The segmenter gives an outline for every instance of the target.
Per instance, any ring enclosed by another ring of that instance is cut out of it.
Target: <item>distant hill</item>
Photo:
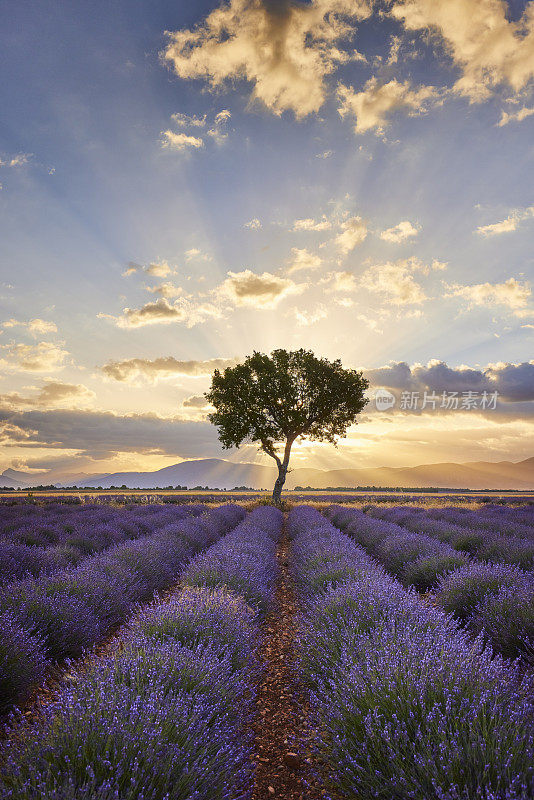
[[[298,485],[320,489],[328,487],[352,487],[363,486],[421,488],[437,487],[457,489],[513,489],[534,490],[534,457],[516,463],[508,461],[494,462],[471,462],[460,464],[450,462],[398,468],[382,467],[371,469],[349,469],[325,470],[302,468],[296,469],[289,474],[286,486],[290,489]],[[125,472],[88,476],[83,474],[62,476],[62,480],[50,473],[31,474],[8,469],[0,477],[0,486],[30,487],[41,484],[54,484],[60,487],[73,485],[108,488],[112,486],[133,488],[138,487],[147,489],[179,485],[188,487],[203,486],[213,489],[221,488],[231,489],[237,486],[249,486],[259,489],[272,487],[275,477],[275,468],[249,463],[234,463],[221,459],[200,459],[187,461],[152,472]]]
[[[534,490],[534,457],[516,463],[507,461],[497,462],[471,462],[460,464],[450,462],[401,468],[382,467],[374,469],[348,469],[327,471],[315,476],[313,482],[298,480],[295,485],[311,485],[321,489],[330,486],[366,486],[419,488],[438,487],[458,489],[515,489]],[[297,479],[300,469],[291,474],[293,481]]]

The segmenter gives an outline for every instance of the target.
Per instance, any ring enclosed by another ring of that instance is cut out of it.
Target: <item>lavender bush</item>
[[[335,506],[328,509],[326,513],[340,528],[361,544],[385,566],[387,570],[400,579],[406,585],[412,585],[421,590],[427,590],[436,585],[442,575],[466,563],[468,559],[449,545],[422,533],[411,532],[397,524],[373,517],[355,509],[347,509]]]
[[[8,745],[4,765],[3,798],[36,798],[69,796],[90,798],[103,796],[155,800],[204,798],[225,799],[236,796],[251,779],[250,745],[243,733],[243,716],[250,708],[246,675],[233,670],[229,657],[202,646],[190,651],[171,642],[155,647],[139,645],[77,680],[72,688],[65,688],[39,724],[19,733],[19,740]]]
[[[253,784],[252,737],[248,721],[255,712],[256,650],[260,639],[259,616],[239,595],[224,588],[233,584],[230,555],[233,551],[236,576],[252,596],[272,597],[276,575],[272,570],[275,557],[273,550],[281,525],[281,514],[261,508],[204,554],[214,573],[219,568],[219,588],[186,587],[180,594],[140,612],[123,634],[120,650],[74,673],[54,704],[45,707],[39,720],[19,726],[4,749],[0,793],[11,800],[46,798],[149,800],[249,800]],[[256,560],[240,559],[240,548],[251,542]],[[269,574],[272,587],[264,582]]]
[[[14,701],[20,701],[25,699],[32,688],[43,678],[48,666],[42,641],[19,626],[15,618],[10,613],[0,613],[0,714],[5,713],[10,708]]]
[[[521,655],[528,660],[534,644],[528,623],[525,596],[529,596],[528,587],[533,585],[533,575],[509,563],[491,563],[469,560],[466,555],[455,551],[451,546],[424,533],[415,533],[389,520],[412,521],[414,527],[427,530],[427,512],[419,510],[414,514],[407,508],[379,509],[372,517],[354,509],[331,507],[326,512],[341,528],[366,547],[386,568],[406,585],[415,587],[420,591],[435,589],[435,601],[446,612],[465,622],[470,631],[483,634],[496,650],[507,656]],[[499,537],[483,546],[487,549],[493,547],[494,562],[496,550],[508,548],[509,555],[503,555],[502,561],[520,561],[519,555],[526,553],[526,564],[530,563],[531,543],[519,539]],[[488,595],[495,594],[504,586],[517,588],[515,600],[511,591],[507,596],[506,602],[500,605],[488,600],[488,614],[478,614],[475,622],[474,615],[475,607]],[[508,615],[515,616],[516,623],[509,624]],[[462,537],[469,533],[466,528],[460,528]],[[488,628],[483,626],[487,618]]]
[[[534,731],[531,678],[521,678],[518,668],[493,655],[480,638],[474,642],[451,618],[421,602],[416,594],[390,578],[346,536],[344,553],[339,531],[331,527],[332,544],[348,568],[352,553],[361,571],[357,580],[350,579],[314,595],[310,591],[310,565],[320,540],[322,548],[328,530],[308,524],[312,514],[298,509],[291,520],[294,543],[293,568],[304,604],[300,637],[303,673],[312,690],[313,718],[320,734],[317,743],[318,758],[327,764],[337,794],[346,797],[404,798],[412,800],[527,800],[534,793]],[[307,582],[308,592],[301,590]]]
[[[521,529],[511,526],[505,527],[506,535],[503,527],[493,523],[493,518],[479,512],[456,509],[449,509],[434,511],[425,511],[403,507],[384,509],[371,508],[368,512],[371,516],[399,525],[411,531],[426,534],[450,545],[456,550],[466,552],[480,559],[494,562],[516,564],[527,570],[534,568],[534,528],[530,529],[523,525]]]
[[[191,563],[182,578],[184,584],[192,586],[218,587],[225,586],[235,593],[244,597],[248,603],[264,612],[273,600],[274,580],[278,569],[276,561],[276,543],[281,530],[283,515],[275,508],[265,506],[256,509],[230,534],[223,538],[206,552],[198,555]]]
[[[0,597],[0,611],[8,611],[22,628],[35,634],[44,641],[46,657],[52,661],[79,656],[83,650],[98,641],[102,632],[97,618],[83,598],[77,598],[63,590],[48,593],[46,584],[30,581],[23,581],[15,585],[10,594]]]
[[[485,638],[504,655],[513,658],[521,656],[530,666],[534,666],[534,582],[530,581],[513,586],[502,586],[496,593],[490,592],[483,597],[475,608],[469,620],[469,625],[472,630],[483,634]]]
[[[235,668],[242,668],[249,662],[251,653],[255,651],[259,640],[259,629],[256,623],[257,613],[247,604],[243,598],[228,591],[224,588],[210,589],[202,587],[188,587],[178,597],[172,598],[164,604],[144,611],[135,621],[133,630],[157,643],[175,642],[187,648],[196,649],[207,639],[230,656],[231,661]]]
[[[70,507],[57,504],[44,508],[30,504],[11,507],[0,506],[0,583],[4,584],[14,580],[45,573],[49,574],[81,562],[89,555],[103,551],[123,541],[136,538],[179,523],[186,518],[191,519],[200,515],[205,508],[196,504],[174,509],[165,506],[152,506],[133,509],[120,509],[85,506],[74,511]]]
[[[528,580],[528,576],[517,567],[479,562],[472,563],[452,572],[441,579],[436,592],[436,599],[441,608],[447,613],[451,613],[463,621],[471,616],[477,604],[483,599],[486,594],[497,593],[500,588],[505,586],[517,589]]]
[[[15,582],[0,589],[0,612],[9,612],[20,628],[38,637],[44,644],[46,658],[53,662],[81,655],[83,650],[99,642],[115,626],[124,620],[138,601],[150,599],[155,591],[171,584],[191,557],[233,528],[246,515],[243,509],[233,505],[211,511],[201,521],[185,519],[174,529],[139,538],[134,542],[123,542],[105,552],[86,559],[78,567],[55,574]],[[10,661],[0,662],[0,671],[10,672]],[[18,702],[20,697],[13,695],[9,702]]]
[[[442,576],[447,574],[453,570],[459,568],[467,563],[467,557],[460,554],[450,553],[436,553],[435,555],[427,554],[421,556],[415,560],[405,565],[401,574],[402,582],[408,586],[412,586],[419,591],[427,591],[435,587]]]
[[[533,506],[520,509],[512,509],[505,506],[489,505],[479,510],[475,511],[467,509],[449,508],[430,510],[428,516],[457,525],[489,532],[493,534],[530,539],[534,538],[534,519]]]

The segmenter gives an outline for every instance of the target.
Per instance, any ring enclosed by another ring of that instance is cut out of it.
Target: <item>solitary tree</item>
[[[343,436],[367,403],[364,392],[368,387],[368,382],[359,371],[343,368],[340,360],[331,361],[317,357],[309,350],[288,351],[279,348],[269,355],[255,352],[239,365],[214,372],[210,390],[204,396],[216,409],[208,418],[218,429],[219,438],[224,448],[238,447],[244,442],[256,442],[264,452],[276,461],[278,473],[272,496],[274,502],[279,503],[288,471],[291,449],[295,440],[306,438],[316,441],[326,441],[335,444],[337,437]]]

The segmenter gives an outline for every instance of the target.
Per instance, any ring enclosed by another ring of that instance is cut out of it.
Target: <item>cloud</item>
[[[228,134],[226,130],[226,124],[231,117],[231,111],[224,109],[218,113],[215,117],[213,126],[206,132],[219,146],[228,138]]]
[[[508,217],[501,221],[483,226],[479,226],[476,230],[477,234],[487,237],[497,235],[508,232],[512,232],[516,230],[520,222],[526,219],[534,217],[534,205],[524,209],[514,210]]]
[[[520,311],[526,308],[531,296],[531,286],[526,282],[522,283],[514,278],[510,278],[502,283],[493,284],[489,282],[471,285],[463,285],[455,284],[446,286],[448,291],[445,297],[460,297],[468,301],[468,309],[477,306],[490,306],[503,305],[520,315]]]
[[[534,400],[534,361],[519,363],[504,363],[502,362],[488,366],[485,371],[493,387],[497,390],[504,400],[517,402]]]
[[[218,442],[216,429],[212,425],[202,422],[184,421],[177,417],[165,418],[152,414],[141,414],[121,415],[105,412],[81,410],[45,410],[15,411],[8,409],[0,409],[0,440],[7,444],[30,448],[48,448],[56,450],[77,451],[99,460],[112,457],[121,452],[177,456],[181,458],[212,457],[222,455],[222,450]]]
[[[118,317],[100,312],[97,317],[113,320],[119,328],[137,328],[155,324],[166,324],[176,322],[182,322],[188,327],[192,327],[210,317],[215,318],[221,315],[221,311],[209,303],[201,304],[195,304],[181,297],[171,305],[166,298],[162,297],[156,301],[150,302],[138,309],[124,308],[122,316]]]
[[[427,266],[416,257],[371,266],[360,276],[360,285],[369,291],[383,295],[386,303],[392,305],[417,305],[428,299],[423,288],[414,278],[413,273],[419,272],[427,276],[431,270],[440,270],[444,268],[444,264],[434,261],[431,266]]]
[[[204,141],[200,138],[183,133],[176,133],[170,130],[166,130],[161,133],[162,138],[161,143],[161,147],[181,152],[193,149],[200,149],[204,147]]]
[[[34,396],[23,396],[16,392],[0,394],[0,407],[7,407],[15,409],[33,407],[53,408],[58,407],[74,407],[86,404],[93,401],[96,396],[94,392],[82,384],[69,384],[49,379]]]
[[[224,109],[217,113],[215,120],[215,124],[220,125],[228,121],[231,117],[231,113],[228,109]]]
[[[169,275],[173,270],[165,260],[161,262],[154,262],[149,264],[148,266],[144,267],[144,271],[148,274],[158,277],[165,277]]]
[[[354,275],[354,274],[347,271],[336,271],[329,274],[324,281],[326,285],[326,290],[330,293],[348,293],[356,291],[358,284]]]
[[[322,259],[305,248],[292,248],[287,273],[289,275],[301,270],[313,270],[319,268],[322,264]]]
[[[498,123],[498,127],[502,127],[512,122],[520,122],[534,114],[534,108],[523,107],[516,112],[508,113],[503,110],[502,113],[501,118]]]
[[[175,285],[170,282],[165,282],[155,286],[150,287],[146,286],[146,290],[154,294],[158,294],[162,297],[167,298],[174,298],[179,296],[183,294],[183,288]]]
[[[299,327],[307,327],[314,324],[322,319],[326,319],[328,315],[328,311],[326,307],[320,304],[315,311],[310,312],[294,308],[294,314],[296,322]]]
[[[162,132],[161,146],[183,152],[184,150],[199,149],[205,147],[205,140],[202,138],[191,133],[178,133],[169,130]],[[231,117],[231,112],[227,109],[223,109],[216,114],[210,128],[206,131],[206,135],[220,145],[228,138],[228,134],[225,129],[226,124]],[[182,113],[176,113],[170,116],[174,123],[180,128],[205,128],[207,124],[207,114],[202,117],[192,116]]]
[[[419,225],[413,225],[408,219],[400,222],[395,226],[385,230],[380,233],[380,238],[391,243],[399,243],[413,237],[417,236],[421,229]]]
[[[26,322],[13,319],[8,320],[2,323],[2,327],[6,328],[21,327],[26,328],[30,334],[37,337],[44,334],[57,332],[57,327],[55,323],[38,318],[34,318]]]
[[[444,362],[438,359],[431,359],[426,366],[419,364],[411,366],[406,362],[393,362],[386,366],[364,371],[372,386],[381,386],[392,389],[411,391],[460,392],[498,392],[501,400],[508,402],[534,402],[534,361],[519,363],[503,363],[491,364],[481,369],[466,366],[450,367]]]
[[[0,346],[0,352],[4,351],[6,358],[0,358],[0,366],[13,371],[45,372],[63,368],[65,359],[69,354],[67,350],[62,349],[62,345],[48,342],[41,342],[35,345],[30,345],[19,343],[12,343]]]
[[[205,127],[207,118],[206,114],[202,117],[192,116],[182,113],[178,112],[171,115],[171,119],[180,127]]]
[[[438,33],[444,40],[447,52],[463,73],[454,86],[456,91],[477,102],[487,99],[493,90],[501,84],[507,84],[515,93],[525,88],[534,76],[534,13],[532,3],[528,3],[521,18],[516,21],[507,19],[508,4],[499,0],[448,0],[442,3],[431,0],[400,0],[391,8],[391,14],[403,23],[407,30],[427,30]]]
[[[297,294],[304,290],[305,286],[296,284],[290,279],[281,277],[265,271],[260,275],[253,273],[249,268],[240,272],[228,272],[228,277],[216,291],[218,295],[231,301],[237,306],[253,306],[258,309],[274,309],[279,303],[290,295]]]
[[[157,277],[166,277],[175,271],[168,263],[165,259],[162,261],[158,261],[152,262],[147,265],[143,265],[133,262],[129,262],[127,269],[122,274],[123,277],[128,277],[142,271],[150,275]]]
[[[207,254],[202,252],[199,248],[191,248],[184,252],[186,260],[187,261],[195,260],[199,260],[210,261],[212,257]]]
[[[141,380],[150,383],[156,383],[160,380],[181,377],[203,377],[211,375],[215,369],[223,370],[230,366],[234,366],[238,363],[236,358],[228,359],[218,358],[206,360],[179,360],[171,356],[157,358],[153,360],[136,358],[120,361],[110,361],[100,369],[106,377],[117,381],[132,384],[137,383]]]
[[[338,43],[353,33],[353,21],[370,16],[370,8],[366,0],[312,0],[310,4],[296,3],[291,0],[231,0],[215,8],[195,29],[167,33],[169,41],[162,57],[180,78],[187,79],[205,79],[212,88],[221,86],[226,80],[245,79],[254,85],[252,97],[278,115],[289,109],[299,118],[319,110],[325,99],[325,78],[336,70],[339,64],[349,61],[351,56],[337,48]]]
[[[251,306],[264,309],[273,309],[286,297],[302,292],[306,288],[306,284],[298,284],[288,277],[284,277],[267,272],[260,274],[253,273],[249,268],[239,272],[229,271],[225,280],[208,294],[194,299],[193,295],[181,296],[183,290],[169,282],[151,287],[146,287],[148,291],[161,295],[160,299],[148,302],[139,308],[124,308],[122,314],[118,316],[102,312],[96,315],[100,318],[112,320],[118,327],[132,329],[156,324],[183,323],[189,328],[209,319],[219,319],[229,312],[228,302],[238,307]],[[292,271],[314,268],[320,265],[321,260],[304,249],[300,251],[295,248]],[[201,251],[194,250],[188,252],[196,254]],[[169,298],[177,298],[170,303]],[[212,298],[205,301],[203,297]]]
[[[298,219],[294,221],[292,230],[293,232],[310,231],[322,231],[330,229],[332,226],[331,220],[330,222],[324,214],[321,220],[317,220],[310,218]]]
[[[187,317],[187,313],[183,307],[169,304],[166,299],[163,298],[156,301],[147,303],[139,309],[124,308],[124,313],[125,319],[123,324],[118,323],[120,327],[138,327],[149,324],[164,323],[177,320],[184,321]]]
[[[0,168],[5,166],[9,167],[14,168],[22,167],[27,165],[33,156],[33,153],[20,153],[11,157],[7,157],[7,160],[2,160],[0,157]]]
[[[258,230],[262,229],[262,225],[261,221],[257,218],[254,218],[249,221],[242,226],[245,228],[251,230]]]
[[[192,395],[192,396],[185,398],[182,403],[182,407],[186,409],[190,409],[194,411],[204,411],[210,408],[210,405],[204,396],[200,395]]]
[[[386,64],[390,66],[398,63],[399,59],[399,55],[401,47],[402,41],[401,37],[393,35],[390,41],[390,48]]]
[[[335,239],[335,243],[338,249],[345,255],[352,251],[356,246],[364,241],[367,235],[367,224],[360,216],[354,216],[341,223],[342,232]]]
[[[384,84],[380,84],[377,78],[373,77],[366,82],[362,91],[357,92],[353,88],[343,84],[339,85],[337,94],[341,104],[338,109],[341,116],[356,116],[355,133],[360,134],[375,129],[376,134],[381,134],[389,121],[388,116],[398,110],[406,110],[412,116],[424,113],[428,108],[428,101],[437,99],[438,94],[433,86],[423,86],[413,90],[409,81],[400,82],[394,79]]]

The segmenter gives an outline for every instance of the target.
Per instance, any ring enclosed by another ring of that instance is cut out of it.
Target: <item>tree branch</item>
[[[274,445],[266,440],[261,440],[261,448],[264,452],[275,460],[280,470],[282,464],[281,460],[274,449]]]

